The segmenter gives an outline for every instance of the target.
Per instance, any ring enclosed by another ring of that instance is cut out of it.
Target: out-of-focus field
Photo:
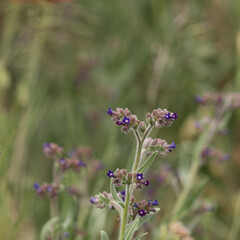
[[[156,136],[165,138],[170,142],[174,140],[178,146],[196,139],[194,123],[199,117],[208,113],[208,109],[200,108],[193,99],[195,95],[210,91],[217,92],[233,92],[240,91],[240,1],[208,0],[129,0],[79,0],[62,3],[53,3],[42,1],[18,1],[2,0],[0,4],[0,144],[1,148],[0,163],[0,239],[32,240],[37,239],[42,226],[49,217],[48,201],[37,197],[32,187],[34,182],[50,181],[52,162],[44,157],[42,151],[42,142],[55,142],[70,150],[77,146],[92,146],[95,157],[105,163],[105,169],[98,174],[88,189],[89,197],[109,188],[109,180],[106,176],[106,170],[124,167],[134,154],[134,137],[122,133],[114,126],[106,115],[108,107],[127,107],[141,119],[148,112],[157,107],[165,108],[178,113],[179,118],[172,128],[159,130]],[[240,183],[240,111],[235,111],[229,125],[229,135],[221,142],[222,150],[232,155],[230,161],[223,164],[210,164],[201,169],[201,175],[208,177],[209,181],[203,195],[217,206],[213,214],[204,215],[199,223],[199,230],[202,234],[195,233],[196,239],[203,240],[238,240],[228,238],[230,231],[238,231],[233,223],[237,202]],[[83,215],[80,224],[81,229],[92,232],[90,239],[99,239],[98,230],[102,228],[115,237],[116,226],[115,213],[105,210],[95,210],[87,203],[85,207],[89,213],[95,211],[99,226],[86,223]],[[168,193],[168,186],[164,186],[164,192],[158,198],[162,214],[166,215],[175,201],[175,197]],[[172,164],[177,169],[180,164],[177,147],[175,153],[160,161]],[[159,162],[155,162],[155,169],[159,167]],[[160,224],[160,217],[155,221]]]

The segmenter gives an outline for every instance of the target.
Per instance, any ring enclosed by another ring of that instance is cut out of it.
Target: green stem
[[[149,126],[144,133],[142,139],[140,136],[137,130],[133,130],[133,132],[136,138],[137,142],[137,149],[136,153],[135,158],[132,169],[132,172],[136,171],[138,169],[141,158],[142,148],[143,143],[145,139],[149,134],[151,131],[153,126]],[[126,229],[127,222],[128,218],[128,213],[130,200],[133,192],[133,190],[132,186],[127,185],[126,188],[126,196],[125,205],[121,219],[121,223],[119,239],[120,240],[122,239],[125,233]]]
[[[142,138],[141,139],[136,131],[134,131],[134,132],[137,139],[137,150],[133,166],[132,171],[134,172],[139,168],[140,160],[141,160],[142,148],[143,143],[146,138],[150,133],[153,127],[154,126],[149,126],[144,133]]]
[[[123,214],[121,219],[121,223],[119,239],[120,240],[122,239],[125,233],[127,224],[129,205],[131,197],[132,191],[132,187],[128,185],[126,185],[126,197],[124,211],[123,209]]]

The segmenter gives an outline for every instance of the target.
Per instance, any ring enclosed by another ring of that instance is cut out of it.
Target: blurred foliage
[[[179,114],[179,121],[170,129],[160,131],[158,136],[188,145],[195,137],[192,125],[197,118],[205,114],[197,109],[193,96],[208,91],[227,92],[240,90],[240,43],[239,30],[240,2],[236,0],[231,1],[217,0],[181,0],[177,1],[161,0],[132,0],[127,2],[120,0],[78,0],[66,3],[53,3],[42,1],[31,2],[3,0],[0,4],[0,141],[1,148],[0,175],[0,235],[2,239],[36,239],[43,224],[48,218],[48,202],[36,197],[31,186],[36,181],[46,181],[50,179],[51,163],[44,159],[41,150],[42,142],[55,142],[69,149],[78,146],[92,145],[97,158],[103,161],[108,169],[123,167],[134,154],[133,137],[121,134],[104,114],[108,107],[128,107],[141,118],[155,107],[164,107]],[[239,210],[239,177],[240,155],[239,112],[234,114],[229,125],[230,134],[222,144],[223,150],[232,153],[232,160],[224,166],[213,164],[200,171],[211,180],[203,193],[219,206],[213,216],[204,216],[199,223],[202,233],[198,239],[226,239],[231,228],[231,240],[239,238],[233,234],[236,228],[233,216],[235,205]],[[103,228],[114,236],[113,224],[117,225],[114,213],[92,209],[86,202],[85,207],[91,209],[88,219],[89,224],[82,227],[99,237],[97,230]],[[159,201],[163,216],[168,211],[175,198],[166,185],[159,197]],[[108,180],[103,170],[89,190],[89,194],[108,188]],[[176,167],[180,164],[178,154],[165,159]],[[101,218],[98,223],[90,220]],[[213,232],[218,228],[219,234]]]

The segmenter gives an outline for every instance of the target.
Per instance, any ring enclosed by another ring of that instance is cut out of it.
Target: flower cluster
[[[173,151],[171,150],[176,148],[175,142],[173,142],[169,145],[165,140],[159,138],[155,139],[153,139],[149,137],[150,138],[146,138],[143,144],[143,147],[145,151],[145,154],[150,155],[155,151],[157,151],[159,156],[161,157],[165,157],[171,152]]]
[[[195,100],[199,103],[203,105],[206,105],[213,104],[217,106],[220,106],[226,103],[228,108],[232,108],[235,109],[240,107],[240,94],[238,93],[230,93],[223,95],[225,94],[217,93],[206,93],[206,94],[195,96]]]
[[[184,226],[182,222],[174,222],[169,225],[169,227],[170,233],[174,235],[175,237],[179,237],[182,240],[195,240],[191,237],[191,233],[190,230],[186,227]]]
[[[128,108],[123,109],[121,108],[117,108],[116,111],[113,111],[110,107],[109,110],[108,109],[107,114],[111,116],[111,120],[117,125],[122,126],[121,128],[122,132],[126,133],[126,134],[130,133],[132,128],[137,128],[140,122],[137,118],[136,115],[133,115]]]
[[[144,185],[145,186],[147,187],[150,183],[149,180],[144,181],[143,179],[144,177],[143,173],[131,173],[133,172],[128,173],[126,169],[117,169],[114,173],[110,170],[108,170],[107,176],[111,178],[113,183],[116,187],[119,187],[123,185],[129,185],[134,184],[134,188],[137,189],[142,189]]]
[[[136,215],[140,215],[138,216],[143,217],[151,212],[155,212],[156,210],[151,206],[158,206],[158,201],[156,200],[150,200],[147,202],[146,200],[142,200],[144,201],[141,201],[134,203],[132,207],[133,207],[132,209],[133,213],[132,218],[135,219]]]
[[[43,150],[45,154],[45,156],[49,158],[53,158],[53,157],[61,155],[63,152],[63,148],[60,146],[54,143],[44,143],[43,146]]]
[[[147,122],[154,125],[158,128],[166,127],[170,127],[173,124],[174,120],[178,118],[177,113],[174,113],[170,112],[166,109],[157,108],[159,109],[154,109],[152,113],[148,113],[146,114],[146,118]]]
[[[221,163],[225,161],[230,159],[230,155],[226,154],[225,154],[221,151],[217,149],[214,149],[206,148],[202,150],[201,156],[204,160],[205,159],[209,157],[213,157],[213,158],[217,159],[218,162]]]
[[[36,182],[34,185],[35,190],[38,195],[42,197],[46,196],[46,195],[53,199],[54,198],[58,195],[59,190],[59,186],[58,185],[54,185],[49,183],[43,183],[41,186],[40,184]]]
[[[80,159],[74,159],[62,158],[58,160],[59,165],[61,169],[63,172],[67,170],[71,170],[70,169],[74,171],[74,172],[78,172],[80,171],[82,167],[86,167],[86,163],[84,162]]]
[[[199,103],[203,105],[212,104],[212,103],[216,105],[221,105],[223,102],[223,98],[222,94],[216,93],[207,93],[205,94],[200,96],[200,95],[195,96],[195,100]]]

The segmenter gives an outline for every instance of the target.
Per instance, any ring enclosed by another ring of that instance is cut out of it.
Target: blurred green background
[[[194,122],[202,114],[194,100],[194,96],[208,91],[221,92],[240,91],[240,34],[239,30],[240,4],[238,0],[227,1],[223,0],[134,0],[78,0],[65,3],[52,3],[44,1],[18,1],[1,0],[0,5],[0,142],[1,149],[0,162],[0,239],[10,239],[25,240],[36,239],[42,226],[49,216],[48,201],[36,197],[32,187],[34,182],[50,181],[52,163],[42,155],[42,142],[56,142],[69,150],[74,147],[90,145],[94,150],[94,156],[106,164],[106,169],[97,176],[98,186],[92,185],[89,191],[90,196],[104,189],[108,191],[108,181],[105,170],[124,167],[134,154],[134,137],[122,134],[111,122],[106,115],[107,107],[127,107],[141,119],[155,107],[167,108],[173,112],[177,112],[180,117],[173,127],[159,131],[155,135],[180,144],[195,139]],[[230,135],[225,139],[224,150],[231,154],[231,161],[225,165],[208,166],[203,172],[213,180],[204,194],[218,204],[218,210],[211,222],[211,229],[222,229],[222,234],[213,238],[209,235],[199,239],[226,239],[231,228],[240,181],[240,132],[239,112],[236,112],[229,123]],[[177,152],[163,160],[171,162],[177,166],[179,158]],[[110,220],[106,218],[102,228],[111,231]],[[159,198],[161,210],[168,204]]]

